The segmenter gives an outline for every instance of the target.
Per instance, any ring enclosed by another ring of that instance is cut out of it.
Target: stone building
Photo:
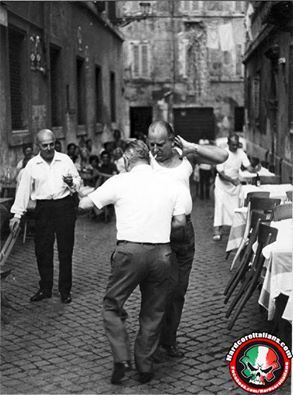
[[[124,63],[125,103],[123,123],[127,135],[134,136],[141,132],[146,133],[147,127],[153,119],[164,119],[174,124],[176,131],[191,141],[197,141],[201,138],[213,139],[216,137],[227,136],[230,131],[242,131],[244,94],[242,57],[245,37],[243,1],[192,1],[162,0],[148,2],[130,1],[118,1],[120,16],[116,21],[124,35]]]
[[[293,3],[289,1],[269,1],[263,2],[253,1],[248,4],[246,13],[247,43],[244,59],[246,74],[245,78],[246,98],[245,111],[246,115],[245,130],[245,136],[248,140],[247,145],[248,153],[268,163],[281,177],[282,182],[292,181],[293,157]]]
[[[118,29],[109,22],[110,5],[105,2],[84,2],[54,1],[50,2],[36,1],[14,2],[0,2],[1,55],[0,60],[0,108],[1,168],[15,165],[22,155],[21,147],[23,143],[33,142],[37,131],[42,128],[52,128],[60,140],[65,152],[68,142],[79,142],[81,138],[91,138],[96,145],[101,145],[102,131],[113,127],[120,127],[121,115],[123,109],[121,100],[123,87],[122,70],[122,47],[123,39]]]

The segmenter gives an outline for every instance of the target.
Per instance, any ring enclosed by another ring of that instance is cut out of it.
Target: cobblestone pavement
[[[230,378],[225,356],[235,340],[254,331],[270,330],[258,306],[256,296],[251,300],[238,320],[232,331],[228,331],[225,317],[226,307],[223,303],[223,290],[229,277],[229,269],[231,258],[225,261],[225,247],[227,240],[228,230],[221,242],[212,242],[212,221],[213,211],[212,202],[203,202],[196,200],[192,216],[196,231],[196,253],[178,339],[181,347],[185,350],[185,357],[179,360],[165,357],[163,363],[155,365],[155,378],[150,383],[143,385],[138,384],[136,371],[131,371],[123,386],[115,386],[110,384],[112,361],[110,350],[104,334],[101,316],[102,298],[105,290],[109,269],[109,257],[115,245],[115,229],[114,222],[107,224],[91,220],[86,216],[79,217],[77,224],[76,241],[74,255],[74,269],[73,300],[70,305],[61,305],[57,291],[57,276],[52,299],[42,301],[38,303],[30,303],[29,298],[38,289],[38,274],[34,256],[33,241],[30,237],[24,245],[19,241],[9,259],[8,265],[13,268],[14,279],[11,275],[5,286],[11,308],[4,306],[2,310],[2,365],[1,394],[118,394],[244,394]],[[139,292],[135,291],[127,303],[126,308],[129,314],[128,327],[132,344],[136,333],[139,308]],[[288,383],[276,393],[290,394],[290,383]]]

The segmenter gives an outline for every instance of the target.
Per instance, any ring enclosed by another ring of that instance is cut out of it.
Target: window
[[[180,8],[183,13],[186,13],[195,12],[199,11],[202,7],[203,2],[198,0],[196,1],[192,1],[184,0],[186,1],[181,1]]]
[[[149,43],[133,42],[132,43],[132,72],[133,78],[149,78],[150,76],[150,48]]]
[[[252,101],[253,105],[252,110],[254,112],[254,116],[255,124],[258,125],[259,125],[260,117],[260,72],[258,72],[254,78],[253,80],[252,93]]]
[[[116,87],[115,74],[116,73],[112,72],[110,74],[110,104],[111,118],[111,122],[116,122]]]
[[[95,71],[95,86],[96,100],[96,104],[95,108],[96,112],[96,122],[102,122],[102,104],[103,106],[102,97],[102,87],[101,68],[98,66],[96,66]]]
[[[208,1],[206,4],[207,10],[212,11],[222,11],[223,9],[223,2],[221,1]]]
[[[216,77],[220,78],[220,77],[222,73],[222,67],[223,63],[222,58],[222,53],[221,51],[217,49],[213,49],[209,48],[209,62],[210,66],[209,68],[210,74],[212,77]]]
[[[116,5],[115,1],[108,1],[107,4],[107,10],[108,16],[110,20],[115,20],[116,16]]]
[[[25,72],[24,67],[25,63],[24,58],[24,43],[25,35],[23,32],[16,30],[10,27],[8,30],[9,56],[10,87],[11,113],[11,124],[12,130],[22,130],[27,128],[27,118],[25,98],[26,94],[24,80],[25,82]]]
[[[62,77],[61,70],[62,72],[61,63],[61,53],[60,49],[55,47],[50,47],[50,71],[51,93],[51,123],[53,127],[57,127],[62,125],[62,116],[63,112],[62,99],[63,95],[62,94]]]
[[[77,58],[76,62],[77,82],[77,119],[78,125],[84,125],[86,122],[86,113],[85,92],[85,69],[84,60],[80,58]]]
[[[243,65],[242,64],[242,46],[241,44],[237,44],[236,47],[236,75],[238,76],[242,76]]]

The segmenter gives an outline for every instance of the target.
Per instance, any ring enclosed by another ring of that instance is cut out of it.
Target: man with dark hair
[[[40,152],[28,162],[23,172],[22,176],[11,211],[15,215],[10,221],[10,228],[12,232],[16,232],[20,224],[20,220],[26,211],[30,198],[36,202],[35,216],[36,220],[35,233],[35,250],[40,278],[39,289],[36,294],[31,297],[31,302],[37,302],[52,296],[53,280],[53,257],[55,236],[56,236],[59,259],[59,281],[58,286],[62,303],[71,303],[72,269],[72,257],[74,242],[74,229],[76,216],[72,194],[78,190],[80,181],[76,168],[70,158],[66,155],[55,151],[55,137],[52,131],[48,129],[42,129],[37,135],[37,142]]]
[[[168,303],[165,314],[160,342],[162,347],[165,349],[169,356],[176,357],[184,357],[183,351],[178,348],[176,340],[177,332],[181,317],[191,269],[194,255],[194,232],[190,216],[192,209],[192,199],[190,194],[189,179],[194,167],[196,163],[209,163],[214,164],[223,162],[228,156],[225,151],[217,147],[209,145],[200,145],[188,142],[175,134],[170,124],[164,121],[155,121],[149,127],[148,138],[152,156],[151,164],[156,172],[163,174],[183,185],[186,191],[185,207],[186,221],[183,239],[177,231],[173,230],[170,237],[172,250],[175,254],[176,258],[172,267],[171,278],[171,293],[168,298]],[[176,146],[182,150],[183,157]]]
[[[149,150],[144,142],[136,140],[127,144],[124,157],[127,172],[116,175],[107,180],[102,186],[80,201],[80,209],[88,209],[94,205],[100,209],[109,204],[114,204],[117,223],[117,247],[112,255],[111,264],[111,271],[103,305],[103,314],[106,333],[110,343],[114,360],[114,367],[111,382],[119,385],[130,364],[130,352],[127,332],[125,326],[126,313],[123,306],[135,288],[139,285],[141,293],[141,309],[139,317],[140,328],[135,343],[135,361],[141,383],[145,383],[153,379],[153,361],[152,357],[158,346],[160,335],[160,329],[164,313],[168,288],[168,281],[171,264],[170,234],[171,226],[177,229],[185,225],[184,204],[185,190],[178,184],[164,176],[155,174],[149,164]]]
[[[225,162],[216,166],[217,174],[215,181],[215,199],[214,222],[214,231],[213,240],[217,241],[221,240],[221,226],[226,225],[231,226],[234,210],[238,207],[241,182],[240,181],[240,170],[242,166],[248,169],[249,171],[254,172],[254,171],[246,154],[239,146],[239,137],[237,134],[233,134],[228,137],[228,157]]]

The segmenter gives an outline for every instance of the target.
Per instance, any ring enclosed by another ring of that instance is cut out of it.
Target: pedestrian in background
[[[202,200],[211,198],[210,197],[210,190],[212,175],[212,165],[208,163],[200,163],[199,166],[199,175],[200,195],[200,199]],[[209,140],[204,139],[200,139],[199,142],[200,145],[207,145],[209,144]]]
[[[10,228],[12,232],[16,232],[20,224],[21,217],[25,214],[30,198],[36,201],[35,218],[35,250],[40,279],[38,292],[30,298],[33,303],[46,298],[51,298],[53,285],[53,253],[54,241],[56,235],[59,260],[59,281],[58,286],[62,303],[71,303],[72,269],[72,257],[74,242],[74,229],[76,216],[72,194],[78,190],[80,181],[76,168],[68,155],[55,151],[55,137],[52,131],[48,129],[43,129],[37,135],[37,142],[40,152],[26,164],[11,211],[15,216],[10,220]]]
[[[215,192],[214,227],[213,240],[217,241],[221,240],[221,227],[224,225],[231,226],[233,214],[239,203],[239,196],[241,185],[240,178],[240,172],[241,166],[254,173],[254,171],[246,154],[239,145],[239,137],[236,133],[227,138],[228,140],[228,150],[227,148],[228,157],[225,162],[216,166],[217,173],[215,181]]]
[[[117,247],[112,255],[111,264],[111,271],[103,304],[103,313],[105,330],[111,346],[114,362],[114,367],[111,381],[114,385],[120,383],[130,365],[130,353],[128,337],[125,326],[127,315],[123,305],[139,284],[141,293],[141,310],[139,316],[139,331],[136,338],[134,351],[136,367],[139,373],[139,381],[144,384],[153,378],[153,361],[152,357],[158,346],[162,321],[168,292],[168,281],[171,264],[170,233],[172,220],[172,226],[177,229],[185,225],[184,189],[180,185],[164,176],[155,174],[149,164],[149,151],[145,143],[135,140],[128,143],[124,155],[127,172],[112,177],[94,192],[80,201],[80,208],[86,209],[95,205],[100,209],[109,204],[114,204],[117,222]]]
[[[184,357],[184,352],[178,347],[176,338],[184,304],[185,296],[188,287],[189,277],[194,256],[194,231],[190,216],[192,209],[192,201],[190,191],[189,180],[195,165],[202,162],[215,164],[223,162],[227,157],[227,153],[220,148],[208,145],[200,145],[188,142],[178,136],[176,137],[170,124],[163,121],[155,121],[149,127],[148,138],[152,156],[151,164],[156,172],[163,174],[183,185],[186,191],[185,207],[186,221],[184,232],[184,236],[182,239],[182,232],[178,233],[175,229],[171,232],[171,247],[176,257],[172,267],[171,278],[172,284],[164,319],[160,342],[161,346],[165,349],[168,355],[172,357]],[[176,147],[177,145],[182,150],[182,156]]]

